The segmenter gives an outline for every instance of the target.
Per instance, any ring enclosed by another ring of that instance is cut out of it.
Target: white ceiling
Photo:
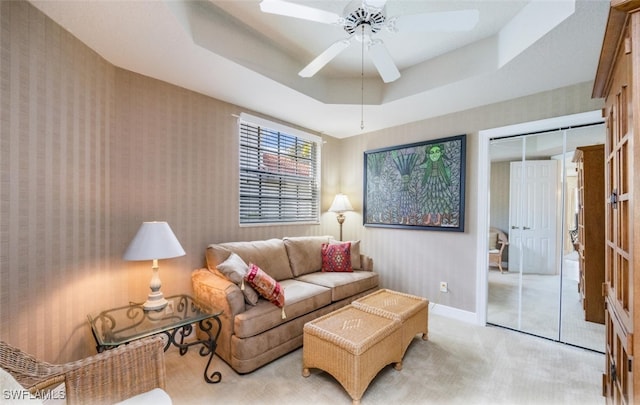
[[[403,76],[391,83],[382,83],[369,59],[364,59],[364,80],[361,76],[362,50],[356,42],[312,78],[301,78],[296,73],[332,43],[348,36],[340,26],[329,25],[260,12],[259,0],[161,1],[86,0],[82,1],[53,1],[31,0],[34,5],[110,62],[119,67],[180,86],[306,128],[340,138],[359,134],[592,80],[595,76],[609,5],[609,0],[497,0],[493,1],[473,0],[387,0],[386,17],[432,12],[473,9],[479,10],[479,23],[469,32],[394,33],[383,31],[377,34],[384,43]],[[350,2],[346,0],[290,1],[341,14]],[[364,130],[360,129],[362,113],[364,117]]]

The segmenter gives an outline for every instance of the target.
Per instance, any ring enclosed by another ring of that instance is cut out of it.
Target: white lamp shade
[[[168,259],[185,255],[185,252],[167,222],[144,222],[131,242],[124,254],[123,259],[132,261],[141,260]]]
[[[339,192],[335,197],[329,211],[330,212],[342,213],[348,211],[352,211],[353,209],[346,195]]]

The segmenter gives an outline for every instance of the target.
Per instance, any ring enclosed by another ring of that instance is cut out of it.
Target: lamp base
[[[164,297],[162,292],[149,293],[147,301],[143,305],[143,309],[146,311],[153,311],[160,310],[167,306],[168,302]]]
[[[160,310],[167,306],[167,301],[164,297],[163,293],[160,291],[161,285],[161,281],[158,274],[158,270],[159,268],[157,259],[153,259],[152,272],[153,270],[150,286],[151,291],[148,295],[147,301],[143,305],[143,309],[146,311],[151,311]]]
[[[345,221],[345,215],[342,213],[338,213],[337,216],[337,220],[339,224],[339,228],[340,230],[339,232],[340,236],[339,240],[342,241],[342,228],[343,224]]]

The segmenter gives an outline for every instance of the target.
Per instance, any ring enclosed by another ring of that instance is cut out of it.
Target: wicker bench
[[[395,319],[401,322],[403,355],[416,335],[422,333],[422,340],[428,340],[428,307],[429,301],[424,298],[408,294],[385,289],[381,289],[353,302],[352,305],[364,311],[369,311],[373,310],[377,314]]]
[[[365,390],[373,379],[385,366],[394,363],[397,370],[402,369],[402,333],[400,321],[377,314],[375,308],[364,311],[349,305],[305,324],[303,330],[303,368],[302,375],[307,378],[310,374],[309,368],[320,369],[332,375],[345,389],[352,399],[354,404],[358,404]]]

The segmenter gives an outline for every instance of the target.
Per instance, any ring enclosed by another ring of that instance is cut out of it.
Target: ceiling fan
[[[477,24],[479,16],[478,10],[463,10],[404,15],[388,18],[385,11],[386,0],[354,0],[347,5],[342,16],[335,13],[283,0],[262,0],[260,7],[263,12],[308,20],[322,23],[342,26],[349,36],[332,44],[304,68],[298,74],[303,77],[312,77],[320,70],[349,46],[354,38],[367,46],[370,57],[378,72],[385,83],[393,82],[400,77],[400,73],[381,39],[375,38],[375,34],[384,28],[392,32],[426,32],[445,31],[449,32],[470,30]]]

